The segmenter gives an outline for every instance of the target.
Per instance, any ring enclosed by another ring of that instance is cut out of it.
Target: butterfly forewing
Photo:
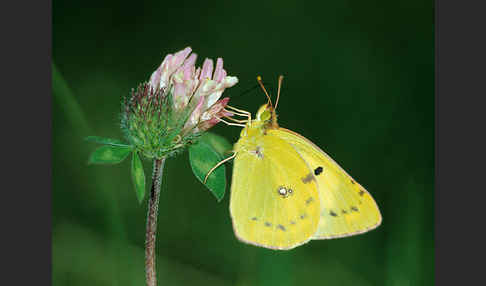
[[[267,134],[239,142],[237,153],[234,163],[234,169],[232,182],[230,208],[235,234],[241,240],[248,243],[274,249],[289,249],[305,243],[315,234],[319,222],[320,204],[319,194],[316,182],[303,182],[301,178],[311,171],[306,162],[292,146],[275,136]]]
[[[279,128],[269,132],[278,137],[291,145],[304,159],[312,171],[307,178],[307,181],[313,181],[317,182],[319,192],[321,209],[320,210],[320,221],[316,232],[313,236],[313,239],[322,239],[342,237],[362,233],[375,228],[381,223],[381,215],[375,202],[369,193],[359,184],[346,173],[343,169],[318,147],[303,137],[289,130]]]

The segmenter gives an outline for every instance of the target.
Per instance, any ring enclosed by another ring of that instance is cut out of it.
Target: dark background
[[[353,1],[318,2],[288,1],[249,1],[175,2],[147,1],[131,2],[109,1],[58,1],[53,3],[53,61],[67,85],[62,87],[54,86],[53,109],[53,162],[52,259],[54,285],[144,285],[144,240],[146,201],[141,207],[137,202],[130,178],[129,160],[115,166],[87,166],[86,161],[96,145],[83,141],[84,136],[95,135],[122,139],[118,118],[121,98],[156,69],[165,55],[190,46],[199,55],[198,66],[207,57],[223,57],[228,74],[238,76],[240,83],[223,94],[232,97],[229,104],[254,112],[266,100],[259,88],[241,95],[256,84],[255,77],[261,74],[270,89],[275,90],[278,74],[285,74],[282,95],[278,109],[280,125],[304,135],[321,147],[373,195],[383,215],[383,224],[374,231],[354,237],[325,241],[312,241],[291,251],[277,252],[240,243],[234,236],[229,215],[229,190],[220,204],[191,173],[187,153],[167,161],[160,204],[157,243],[157,265],[160,285],[354,285],[433,285],[434,278],[434,3],[430,1]],[[234,142],[238,139],[239,128],[220,125],[211,130]],[[150,162],[146,162],[146,174],[150,175]],[[226,170],[231,174],[231,163]]]

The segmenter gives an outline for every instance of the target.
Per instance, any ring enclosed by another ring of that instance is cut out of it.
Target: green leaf
[[[136,195],[139,202],[141,204],[143,200],[145,195],[145,176],[143,166],[141,160],[138,155],[137,152],[133,152],[131,171],[133,184],[134,184]]]
[[[223,159],[217,151],[210,145],[203,141],[199,141],[198,143],[194,144],[189,147],[189,159],[192,170],[195,176],[204,184],[205,177],[211,168],[212,168]],[[211,173],[205,185],[216,198],[218,202],[221,201],[224,195],[226,186],[226,177],[224,165],[221,165]]]
[[[221,136],[210,132],[206,132],[201,136],[199,140],[204,142],[211,146],[219,155],[223,158],[227,157],[232,149],[232,145],[230,144],[228,140]]]
[[[119,163],[125,159],[129,155],[133,148],[129,146],[116,146],[108,145],[100,147],[93,152],[90,157],[88,163],[93,164],[114,164]]]
[[[96,136],[89,136],[84,139],[87,141],[93,142],[101,144],[117,146],[126,147],[131,147],[131,146],[119,140],[115,139],[107,138]]]

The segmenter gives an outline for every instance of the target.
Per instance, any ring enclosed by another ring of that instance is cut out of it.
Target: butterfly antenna
[[[277,97],[275,107],[274,109],[276,110],[278,105],[280,94],[282,82],[284,77],[282,76],[284,75],[280,75],[278,81],[278,86]]]
[[[268,103],[271,107],[272,105],[271,99],[263,84],[261,76],[257,76],[257,80],[264,92],[268,99]]]

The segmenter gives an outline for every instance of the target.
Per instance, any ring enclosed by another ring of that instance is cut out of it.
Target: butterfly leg
[[[205,177],[204,182],[205,185],[206,183],[206,182],[210,174],[217,168],[224,163],[232,159],[236,156],[236,152],[233,152],[235,153],[231,156],[223,160],[218,163],[212,168],[209,171]]]
[[[223,117],[234,122],[239,123],[245,123],[245,124],[249,121],[245,120],[238,120],[231,117],[225,116]]]
[[[242,110],[231,106],[229,105],[227,105],[225,106],[235,111],[245,114],[252,114],[248,111]]]
[[[238,123],[233,123],[226,121],[221,118],[219,118],[219,122],[220,121],[230,126],[235,126],[244,127],[247,125]]]
[[[248,117],[248,122],[251,122],[251,113],[247,111],[239,109],[236,108],[228,105],[226,107],[232,110],[229,112],[235,113],[236,115]]]

